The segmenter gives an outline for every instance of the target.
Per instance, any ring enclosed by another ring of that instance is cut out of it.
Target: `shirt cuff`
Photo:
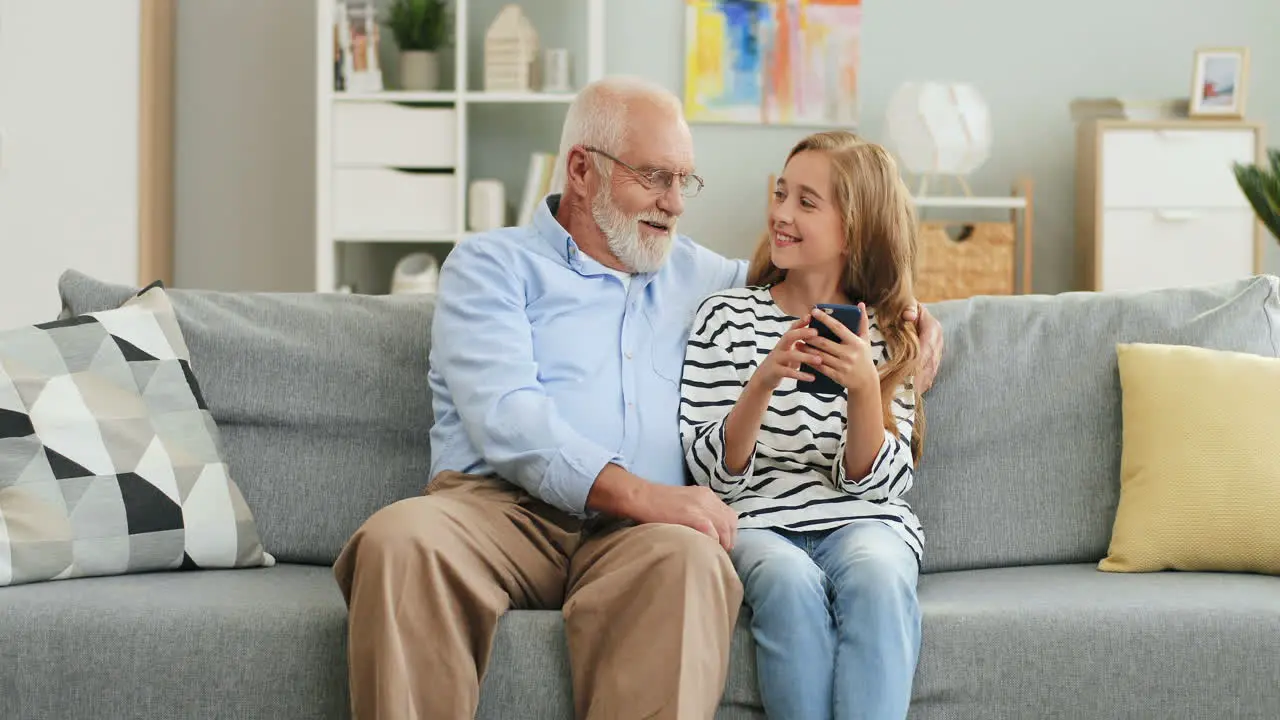
[[[541,493],[545,501],[580,518],[587,516],[586,501],[594,482],[606,465],[613,463],[623,465],[621,457],[587,441],[583,441],[565,447],[555,454],[546,469],[541,487]]]
[[[887,459],[886,455],[890,453],[897,438],[887,429],[885,429],[882,444],[871,465],[871,468],[867,474],[856,480],[849,482],[855,487],[860,487],[866,483],[875,476],[876,472]],[[845,449],[842,445],[841,450],[841,461],[843,464],[843,454]],[[842,470],[847,470],[847,468],[842,468]]]
[[[732,483],[753,475],[754,468],[754,462],[758,441],[753,447],[747,463],[742,472],[738,473],[731,472],[727,466],[726,443],[725,436],[727,421],[723,419],[713,437],[708,438],[714,456],[720,459],[717,464],[716,471],[723,482]]]

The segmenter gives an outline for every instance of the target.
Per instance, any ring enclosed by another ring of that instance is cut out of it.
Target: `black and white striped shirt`
[[[844,472],[847,408],[847,395],[818,395],[798,389],[794,379],[784,379],[775,392],[762,422],[753,454],[744,473],[732,476],[724,462],[724,422],[754,370],[797,318],[787,316],[774,301],[767,287],[745,287],[720,292],[706,298],[697,311],[687,348],[683,374],[679,424],[686,462],[696,483],[711,488],[739,513],[739,528],[778,528],[794,531],[829,530],[857,519],[879,519],[898,531],[919,559],[923,550],[922,526],[902,496],[912,487],[914,466],[910,446],[914,420],[914,393],[910,379],[896,390],[893,406],[898,434],[887,431],[869,475],[849,478]],[[887,361],[887,350],[872,309],[868,308],[869,339],[876,352],[874,362],[878,366]]]

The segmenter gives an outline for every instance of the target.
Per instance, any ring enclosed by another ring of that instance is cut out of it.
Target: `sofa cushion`
[[[5,645],[0,657],[0,718],[78,718],[127,717],[137,720],[165,720],[200,717],[306,719],[349,718],[345,655],[346,616],[342,598],[328,567],[278,565],[274,568],[99,577],[0,589],[0,635]]]
[[[1120,497],[1108,553],[1098,566],[1104,571],[1147,572],[1164,570],[1257,572],[1280,575],[1280,457],[1271,448],[1280,433],[1280,359],[1182,346],[1126,344],[1117,347],[1123,395],[1123,442]]]
[[[87,579],[0,589],[0,634],[6,649],[0,656],[0,717],[83,718],[126,715],[135,720],[169,720],[176,717],[226,717],[291,719],[347,718],[346,609],[330,568],[282,563],[270,569],[170,573]],[[572,717],[573,705],[563,618],[558,611],[511,611],[501,619],[490,666],[482,684],[478,720],[559,720]],[[734,667],[719,720],[763,718],[758,706],[749,632],[740,624],[735,636]]]
[[[190,355],[163,287],[152,286],[116,308],[37,325],[0,331],[0,585],[172,569],[259,567],[275,562],[263,549],[253,517],[223,459],[219,431],[209,413],[192,370]]]
[[[169,293],[209,407],[222,432],[227,463],[256,517],[265,546],[281,561],[331,564],[350,535],[374,511],[396,500],[418,494],[427,483],[430,466],[429,429],[433,418],[427,376],[432,298],[420,295],[370,296],[335,294],[242,293],[173,289]],[[65,313],[78,314],[114,307],[134,293],[134,288],[104,283],[70,270],[58,282]]]
[[[1063,565],[938,573],[922,576],[919,593],[923,619],[922,655],[915,680],[911,718],[915,720],[991,717],[1043,717],[1047,707],[1062,717],[1169,720],[1211,717],[1280,717],[1280,697],[1272,691],[1271,679],[1280,675],[1280,656],[1270,650],[1280,641],[1280,584],[1271,577],[1168,573],[1134,576],[1100,573],[1091,565]],[[492,663],[482,691],[480,718],[531,717],[572,717],[569,662],[560,612],[515,610],[504,617],[495,644]],[[748,608],[744,608],[733,641],[731,664],[718,719],[762,718]]]
[[[1268,576],[1173,572],[1136,575],[1102,573],[1089,564],[966,571],[922,576],[920,591],[923,626],[922,654],[915,681],[912,720],[950,720],[954,718],[1124,718],[1134,720],[1280,717],[1280,696],[1274,689],[1280,670],[1280,582]]]
[[[1097,572],[1090,564],[938,573],[921,578],[920,599],[924,620],[922,654],[913,689],[912,720],[982,717],[1043,717],[1047,707],[1062,717],[1110,718],[1280,717],[1280,698],[1272,690],[1280,671],[1280,583],[1265,576],[1176,573],[1121,575]],[[105,709],[141,720],[204,716],[293,718],[348,718],[345,651],[346,613],[329,568],[280,564],[276,568],[94,578],[0,589],[0,634],[7,650],[0,659],[0,717],[100,717]],[[481,693],[480,720],[572,718],[569,663],[561,614],[554,611],[512,611],[503,616]],[[762,719],[746,609],[734,636],[730,672],[717,720]]]
[[[1266,276],[1209,287],[1039,296],[982,297],[930,305],[945,331],[945,351],[938,376],[924,403],[928,434],[913,490],[906,497],[921,518],[927,539],[924,557],[925,572],[1029,564],[1096,562],[1106,554],[1118,498],[1121,442],[1121,395],[1115,347],[1120,342],[1183,344],[1276,357],[1280,335],[1280,302],[1276,278]]]

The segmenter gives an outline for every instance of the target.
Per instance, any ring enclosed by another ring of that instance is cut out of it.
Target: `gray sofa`
[[[1114,343],[1123,340],[1192,344],[1276,356],[1280,312],[1277,279],[1264,276],[1223,286],[1135,293],[988,298],[942,303],[932,309],[946,327],[946,361],[928,400],[928,444],[911,499],[927,528],[927,561],[919,589],[925,621],[911,718],[926,720],[982,718],[1280,718],[1280,579],[1251,575],[1199,574],[1115,575],[1094,569],[1107,547],[1119,490],[1120,410]],[[429,298],[171,292],[206,397],[222,429],[228,462],[257,519],[265,546],[280,562],[275,568],[90,578],[0,589],[0,718],[346,718],[345,609],[329,567],[345,539],[376,507],[419,493],[427,480],[431,410],[426,382],[432,302]],[[571,704],[561,620],[556,612],[517,611],[504,618],[482,694],[483,718],[570,718]],[[720,718],[759,718],[752,645],[745,623],[739,627]],[[66,313],[116,307],[134,291],[69,271],[59,283]]]

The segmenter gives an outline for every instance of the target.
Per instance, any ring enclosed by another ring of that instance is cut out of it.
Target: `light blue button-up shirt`
[[[679,387],[687,339],[696,308],[707,295],[745,283],[746,261],[727,259],[679,235],[666,265],[655,273],[633,275],[628,289],[617,275],[582,251],[554,217],[560,197],[553,195],[540,204],[531,226],[501,229],[471,236],[459,243],[442,264],[433,327],[428,381],[433,392],[432,475],[447,470],[478,474],[496,473],[552,505],[579,516],[585,515],[586,498],[597,475],[611,461],[656,484],[679,485],[687,483],[678,425]]]

